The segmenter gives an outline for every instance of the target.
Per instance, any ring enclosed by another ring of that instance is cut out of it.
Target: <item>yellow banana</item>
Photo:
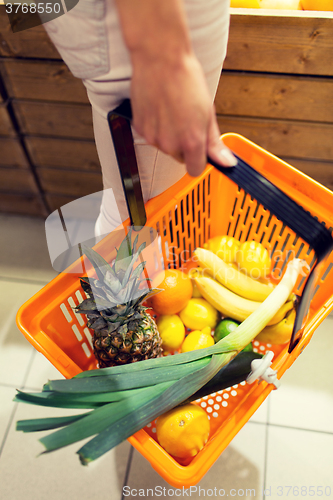
[[[279,310],[274,317],[268,324],[267,326],[275,325],[281,321],[286,317],[287,313],[293,309],[294,305],[294,299],[291,299],[286,302]]]
[[[276,324],[271,326],[266,326],[262,331],[255,339],[261,342],[275,344],[283,344],[289,342],[292,333],[296,315],[296,312],[294,308],[283,320]]]
[[[203,248],[198,248],[193,252],[201,267],[205,270],[224,286],[236,294],[247,299],[261,302],[267,298],[274,288],[274,286],[262,283],[246,275],[240,271],[234,266],[229,265],[212,252]]]
[[[241,322],[243,321],[258,308],[261,302],[250,300],[236,294],[222,285],[211,277],[203,275],[202,276],[199,271],[196,276],[193,272],[192,276],[200,292],[205,299],[226,317],[230,317]],[[283,305],[274,317],[269,324],[274,324],[280,321],[285,315],[287,311],[286,310],[293,307],[293,301],[291,305],[287,303]]]

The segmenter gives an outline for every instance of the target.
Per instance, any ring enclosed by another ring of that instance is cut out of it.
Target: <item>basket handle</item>
[[[287,225],[313,249],[316,255],[316,262],[310,273],[303,289],[302,295],[296,306],[296,318],[288,350],[290,354],[302,336],[303,321],[307,315],[320,269],[319,265],[323,260],[333,249],[333,239],[331,233],[315,218],[270,181],[235,154],[238,164],[234,167],[222,167],[208,157],[208,162],[254,198],[281,221]],[[136,174],[133,156],[134,148],[130,122],[132,118],[131,104],[129,99],[125,99],[115,110],[110,112],[108,116],[111,132],[114,142],[120,171],[123,181],[124,190],[132,222],[136,218],[137,214],[142,217],[144,206],[142,194],[138,172],[136,164]],[[127,135],[120,140],[117,133],[120,129]],[[132,198],[138,196],[134,201]],[[128,152],[124,151],[128,147]]]
[[[108,121],[111,134],[117,159],[118,166],[121,178],[128,210],[133,228],[138,230],[146,224],[147,219],[143,197],[133,139],[132,131],[130,123],[131,116],[130,105],[130,101],[127,100],[118,108],[108,113]],[[121,112],[122,108],[125,111]]]

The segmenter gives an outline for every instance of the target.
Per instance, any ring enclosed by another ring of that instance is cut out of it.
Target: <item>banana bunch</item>
[[[270,283],[261,281],[254,279],[240,271],[234,265],[227,263],[210,250],[202,248],[197,248],[194,252],[194,256],[200,267],[191,271],[191,276],[197,288],[203,297],[215,307],[223,316],[231,318],[241,322],[254,312],[265,299],[271,293],[275,286]],[[296,296],[292,293],[288,300],[280,309],[262,333],[267,338],[266,342],[277,343],[285,343],[279,340],[286,338],[288,332],[290,331],[289,339],[290,338],[295,315],[290,314],[286,317],[287,313],[293,312]],[[275,338],[279,341],[273,340]]]

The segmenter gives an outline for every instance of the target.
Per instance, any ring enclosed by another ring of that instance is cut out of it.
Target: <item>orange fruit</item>
[[[187,458],[194,457],[204,446],[208,440],[210,429],[210,423],[206,412],[200,407],[194,404],[190,403],[175,408],[158,417],[156,424],[157,439],[162,447],[171,455],[178,458]]]
[[[151,298],[151,304],[156,313],[164,315],[172,315],[178,313],[185,307],[192,296],[193,288],[191,279],[188,275],[177,269],[169,269],[160,273],[153,279],[152,284],[153,288],[157,288],[163,290]]]
[[[329,11],[333,11],[333,0],[301,0],[301,5],[304,10]]]

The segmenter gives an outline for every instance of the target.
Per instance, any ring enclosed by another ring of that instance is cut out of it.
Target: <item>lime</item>
[[[157,322],[157,326],[162,340],[162,345],[163,349],[167,351],[171,350],[175,350],[179,348],[182,344],[184,340],[185,336],[185,327],[178,315],[163,315],[158,318]]]
[[[217,343],[217,342],[225,337],[233,331],[238,327],[240,323],[232,319],[226,318],[225,317],[216,327],[214,333],[214,342]],[[242,350],[245,351],[251,351],[253,350],[252,345],[252,343],[250,343]]]
[[[219,314],[217,310],[207,301],[203,298],[191,298],[185,307],[179,314],[180,317],[186,327],[193,330],[200,330],[208,326],[214,328],[217,323],[219,318]]]

